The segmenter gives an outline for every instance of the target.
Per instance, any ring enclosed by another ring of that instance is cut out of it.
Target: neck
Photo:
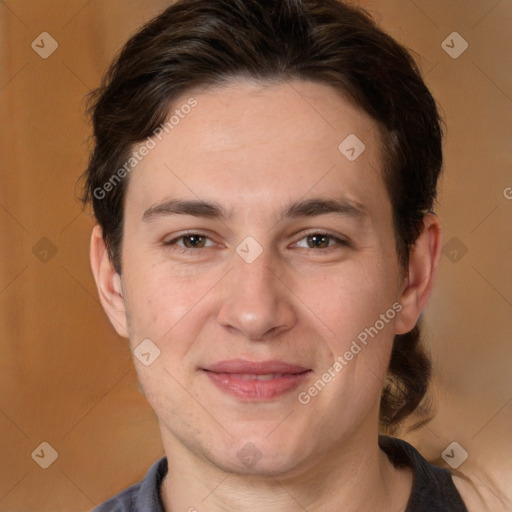
[[[239,474],[221,469],[210,461],[196,456],[170,435],[163,437],[169,464],[169,471],[162,485],[162,498],[166,512],[193,511],[223,512],[237,510],[256,512],[272,510],[276,512],[294,512],[305,510],[312,512],[323,512],[372,510],[376,512],[392,510],[404,510],[412,487],[412,472],[407,469],[396,469],[389,461],[386,455],[379,449],[376,436],[364,439],[358,434],[312,460],[307,460],[292,471],[274,475],[256,474]]]

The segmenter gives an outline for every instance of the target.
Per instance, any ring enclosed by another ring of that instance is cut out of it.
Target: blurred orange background
[[[4,512],[85,511],[142,478],[153,461],[163,455],[155,417],[138,388],[127,342],[117,336],[110,326],[99,303],[88,260],[89,235],[94,222],[79,202],[77,180],[87,164],[90,130],[84,113],[86,93],[97,86],[109,63],[131,33],[170,3],[163,0],[9,0],[0,2],[0,107],[2,126],[1,148],[0,229],[3,244],[0,260],[0,451],[0,510]],[[470,454],[459,469],[481,489],[512,497],[512,270],[512,65],[512,2],[491,0],[390,0],[360,2],[390,34],[413,51],[431,89],[442,108],[447,125],[445,164],[437,212],[444,225],[444,249],[437,286],[425,315],[426,339],[434,360],[435,376],[432,388],[439,412],[431,422],[414,432],[401,431],[399,435],[414,444],[428,459],[448,467],[440,454],[455,440]],[[47,468],[41,467],[40,449],[54,448],[58,458]]]

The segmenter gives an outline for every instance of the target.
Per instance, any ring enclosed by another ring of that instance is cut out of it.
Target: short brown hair
[[[424,215],[432,210],[437,194],[437,182],[442,166],[442,128],[436,104],[409,52],[379,28],[365,11],[337,0],[178,0],[148,23],[128,41],[109,69],[100,88],[92,93],[90,110],[93,126],[94,146],[85,175],[84,201],[91,201],[114,267],[121,274],[124,199],[129,179],[123,179],[99,199],[96,193],[127,160],[134,145],[149,137],[168,118],[172,101],[196,86],[208,86],[246,77],[266,82],[302,79],[330,85],[372,117],[380,127],[383,149],[383,177],[392,206],[397,254],[402,268],[407,268],[410,250],[421,231]],[[387,381],[382,392],[380,417],[383,428],[391,430],[416,409],[426,394],[431,370],[430,362],[420,342],[420,330],[418,324],[410,333],[395,336]]]

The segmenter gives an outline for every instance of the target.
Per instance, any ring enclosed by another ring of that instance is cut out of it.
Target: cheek
[[[147,367],[135,362],[138,379],[148,402],[159,418],[165,425],[181,425],[184,430],[190,429],[204,421],[204,412],[196,403],[191,397],[188,387],[183,385],[183,376],[172,368],[169,371],[169,365],[164,355]]]
[[[173,271],[169,264],[148,265],[144,266],[144,262],[135,262],[125,266],[125,278],[126,304],[130,319],[130,337],[134,343],[136,339],[148,337],[153,340],[164,349],[164,340],[180,337],[179,333],[185,329],[190,333],[185,339],[190,339],[190,334],[198,327],[198,322],[183,321],[199,311],[198,306],[216,281],[205,276],[200,278],[184,277]]]
[[[309,276],[294,284],[301,290],[298,295],[303,298],[311,313],[325,325],[332,338],[338,340],[341,345],[337,347],[340,351],[346,342],[353,339],[366,329],[374,326],[377,321],[380,332],[387,333],[393,330],[395,313],[392,307],[397,298],[397,282],[394,269],[389,268],[385,269],[378,261],[374,260],[367,265],[350,265],[320,274]],[[387,310],[391,310],[385,318],[384,326],[380,324],[381,315],[386,315]]]

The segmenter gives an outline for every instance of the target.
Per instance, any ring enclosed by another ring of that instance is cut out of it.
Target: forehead
[[[372,119],[327,85],[304,81],[271,84],[237,81],[213,88],[193,90],[174,101],[165,131],[160,131],[154,148],[140,162],[130,177],[126,204],[145,209],[167,196],[192,197],[209,200],[225,199],[227,208],[236,206],[260,211],[263,203],[266,211],[308,194],[337,194],[358,202],[369,203],[370,208],[389,208],[382,178],[380,157],[381,151],[378,127]]]

